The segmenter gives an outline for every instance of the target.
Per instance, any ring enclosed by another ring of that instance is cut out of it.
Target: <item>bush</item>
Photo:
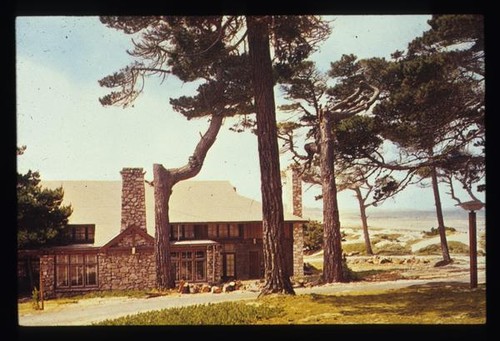
[[[303,225],[304,229],[304,249],[308,251],[313,252],[322,249],[323,245],[323,224],[318,221],[310,221]]]
[[[430,231],[422,231],[423,235],[426,236],[430,237],[435,236],[439,234],[439,229],[437,228],[432,227]],[[456,230],[455,228],[451,227],[445,227],[445,231],[448,232],[455,232]]]
[[[343,252],[346,254],[355,253],[362,255],[365,255],[366,253],[366,249],[365,244],[364,242],[361,242],[357,243],[347,243],[342,245]]]
[[[412,252],[410,247],[406,245],[402,245],[398,243],[387,243],[380,247],[380,246],[375,245],[373,249],[374,253],[380,255],[407,255],[412,253]]]
[[[41,309],[40,304],[40,295],[39,291],[35,286],[32,292],[32,301],[33,309],[38,310],[40,310]]]
[[[449,241],[448,244],[448,248],[450,253],[457,254],[469,254],[469,249],[468,245],[465,244],[460,242],[454,241]],[[417,256],[418,255],[439,255],[442,253],[441,246],[440,244],[433,244],[425,247],[416,251]]]
[[[105,320],[94,325],[230,325],[251,324],[257,321],[280,316],[285,312],[282,307],[249,304],[242,302],[224,302],[224,303],[201,305],[166,309],[130,315],[112,320]]]

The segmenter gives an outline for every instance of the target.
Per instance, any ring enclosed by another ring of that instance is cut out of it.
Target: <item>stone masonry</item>
[[[121,214],[121,232],[130,226],[136,226],[146,231],[146,218],[145,195],[144,175],[145,173],[142,168],[123,168],[121,172],[122,178],[122,191]]]
[[[293,273],[295,278],[304,276],[303,263],[303,227],[301,223],[295,223],[293,226]],[[302,181],[299,170],[295,169],[292,172],[292,202],[293,208],[292,213],[297,216],[302,217]]]

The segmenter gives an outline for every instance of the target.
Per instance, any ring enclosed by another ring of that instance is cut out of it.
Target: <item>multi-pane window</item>
[[[203,251],[196,251],[195,254],[195,280],[200,281],[204,280],[206,277],[206,271],[205,252]]]
[[[238,225],[234,224],[230,224],[229,227],[229,237],[232,238],[238,238],[239,236],[239,229]]]
[[[94,243],[95,225],[91,224],[73,224],[66,227],[64,231],[59,238],[62,243],[65,244],[90,243]]]
[[[69,287],[69,255],[57,255],[56,258],[56,287]]]
[[[228,231],[228,225],[226,224],[221,224],[219,225],[218,226],[218,237],[221,238],[228,238],[229,234]]]
[[[225,253],[223,259],[224,276],[227,277],[234,277],[235,275],[235,254],[233,253]]]
[[[175,277],[176,281],[182,280],[189,281],[202,281],[206,280],[206,255],[205,251],[191,251],[171,252],[171,257],[172,273]]]
[[[170,225],[170,240],[186,240],[195,239],[199,240],[204,239],[216,239],[239,238],[243,237],[243,224],[217,224],[195,225],[186,225],[176,224],[174,225]]]
[[[88,286],[97,285],[97,255],[95,254],[88,254],[86,255],[85,256],[85,286]]]
[[[174,240],[195,239],[195,229],[193,225],[170,225],[170,240]]]
[[[192,225],[183,225],[183,238],[186,239],[194,239],[195,235],[194,232],[194,226]]]
[[[218,237],[217,228],[218,230],[218,225],[214,224],[210,224],[208,227],[208,238],[209,238],[213,239]]]
[[[56,255],[56,288],[69,288],[78,287],[97,286],[97,255],[93,254],[73,254],[69,255]]]

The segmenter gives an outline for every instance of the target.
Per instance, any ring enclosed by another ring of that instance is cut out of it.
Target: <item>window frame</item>
[[[54,260],[54,267],[55,289],[58,290],[84,289],[89,288],[95,288],[99,286],[98,269],[98,253],[70,253],[68,254],[56,254]],[[64,285],[60,284],[61,274],[64,281]],[[93,281],[89,281],[92,275],[94,277]],[[81,261],[77,258],[81,256]],[[94,260],[89,260],[91,256]],[[81,276],[81,285],[79,279]],[[72,278],[76,275],[75,280]]]

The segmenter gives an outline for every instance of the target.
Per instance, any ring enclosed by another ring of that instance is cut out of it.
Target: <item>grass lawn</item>
[[[257,325],[350,324],[484,324],[486,320],[486,297],[484,284],[475,290],[470,290],[467,284],[447,283],[415,286],[403,289],[353,294],[320,295],[315,294],[291,296],[273,295],[250,301],[224,303],[168,309],[128,316],[114,320],[102,321],[100,325],[187,325],[201,324],[234,325],[248,324]]]

